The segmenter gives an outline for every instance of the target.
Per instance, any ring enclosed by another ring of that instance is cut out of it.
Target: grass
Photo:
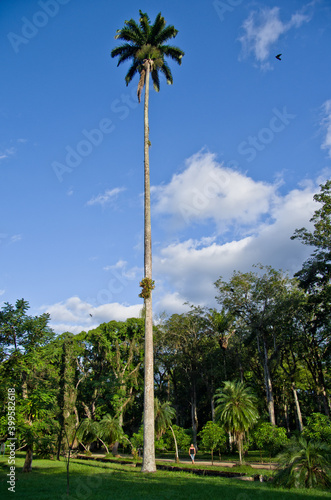
[[[23,456],[17,452],[16,465],[16,479],[15,493],[17,497],[26,500],[51,500],[55,499],[82,500],[107,500],[111,499],[122,500],[136,500],[144,498],[144,500],[176,500],[181,499],[202,500],[212,498],[226,500],[319,500],[323,498],[331,498],[331,493],[314,490],[290,490],[276,489],[269,483],[249,482],[226,478],[197,476],[184,472],[174,472],[158,471],[152,474],[141,474],[139,467],[135,468],[128,465],[102,463],[88,460],[84,461],[73,459],[70,465],[70,495],[66,496],[66,474],[65,461],[47,460],[33,460],[33,472],[29,474],[22,474]],[[0,499],[14,498],[8,489],[7,480],[8,467],[7,458],[0,457]]]

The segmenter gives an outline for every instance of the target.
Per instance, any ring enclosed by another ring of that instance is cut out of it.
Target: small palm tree
[[[274,481],[275,485],[287,487],[304,488],[322,487],[331,488],[331,448],[329,444],[313,441],[308,441],[301,437],[297,438],[293,438],[283,451],[277,457],[279,467],[275,474]]]
[[[175,449],[175,460],[177,464],[179,461],[178,449],[176,437],[173,429],[171,425],[172,421],[175,417],[176,413],[175,409],[171,406],[169,402],[165,402],[161,404],[159,400],[155,397],[155,403],[154,407],[155,415],[155,429],[157,438],[160,438],[165,432],[169,427],[171,431],[174,439]]]
[[[95,421],[90,418],[86,418],[82,420],[82,421],[77,432],[76,436],[79,442],[84,448],[88,452],[90,451],[90,447],[93,441],[98,440],[99,428],[99,423]]]
[[[141,295],[144,299],[145,315],[145,354],[144,411],[144,452],[142,472],[152,472],[156,471],[154,440],[154,382],[152,296],[151,291],[154,287],[152,279],[152,253],[151,230],[150,193],[149,153],[150,142],[149,137],[149,80],[151,75],[155,90],[159,91],[160,86],[159,73],[163,73],[169,85],[173,83],[172,73],[164,58],[169,57],[180,65],[184,52],[178,48],[165,43],[176,36],[178,32],[173,26],[166,26],[166,22],[160,12],[152,25],[147,14],[139,11],[140,17],[138,25],[134,19],[125,22],[124,27],[117,31],[115,38],[126,42],[111,51],[111,57],[119,57],[118,66],[129,59],[132,63],[126,75],[125,79],[127,86],[136,74],[140,76],[137,91],[139,103],[143,89],[145,85],[144,122],[144,210],[144,278],[141,283],[143,290]]]
[[[256,422],[258,418],[258,412],[256,408],[256,404],[257,400],[248,387],[243,382],[237,382],[225,381],[223,389],[216,390],[216,402],[218,405],[215,410],[216,419],[220,421],[226,431],[232,433],[238,448],[240,464],[242,464],[243,448],[243,441],[246,433]]]
[[[106,449],[107,455],[109,452],[106,442],[111,443],[118,441],[122,441],[125,437],[123,430],[120,425],[117,419],[113,418],[110,414],[106,414],[99,423],[99,430],[98,439],[102,442]]]

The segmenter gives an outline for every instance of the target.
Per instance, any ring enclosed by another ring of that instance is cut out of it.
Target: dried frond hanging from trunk
[[[140,75],[140,79],[138,84],[137,93],[139,104],[141,101],[141,95],[145,82],[146,70],[144,69],[142,69]]]

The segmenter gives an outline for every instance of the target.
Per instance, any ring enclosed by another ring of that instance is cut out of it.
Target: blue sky
[[[161,80],[161,92],[150,92],[150,155],[152,198],[153,274],[156,284],[153,300],[155,315],[186,311],[185,302],[215,307],[215,281],[221,276],[228,280],[235,270],[252,270],[252,265],[260,263],[295,273],[311,251],[290,238],[296,228],[307,226],[316,206],[312,196],[331,173],[331,94],[330,85],[331,5],[328,0],[312,1],[293,0],[265,1],[234,0],[204,1],[152,0],[113,2],[105,0],[2,0],[0,7],[0,56],[2,72],[0,155],[0,301],[12,303],[22,297],[30,302],[31,314],[51,313],[51,324],[56,332],[87,330],[103,322],[138,315],[142,305],[139,282],[143,276],[143,107],[136,99],[137,78],[126,88],[124,78],[128,68],[110,57],[110,52],[118,43],[113,36],[129,17],[138,20],[139,8],[153,20],[159,11],[179,32],[173,43],[186,52],[180,67],[170,61],[174,82],[171,87]],[[274,57],[281,52],[281,62]]]

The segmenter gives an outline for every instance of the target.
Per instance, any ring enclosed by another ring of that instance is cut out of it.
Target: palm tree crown
[[[223,389],[218,389],[216,393],[216,402],[218,405],[215,411],[217,417],[223,425],[226,431],[231,432],[234,436],[237,443],[240,460],[240,464],[242,461],[243,445],[243,441],[245,434],[249,429],[258,419],[258,412],[256,408],[256,399],[247,386],[241,382],[225,381]]]
[[[228,381],[224,383],[224,388],[217,391],[216,401],[218,404],[216,411],[220,419],[227,431],[234,432],[246,432],[258,418],[258,412],[256,408],[256,399],[245,384],[241,382],[232,382]]]
[[[111,51],[111,56],[115,57],[119,56],[118,66],[125,61],[132,60],[132,64],[127,73],[125,79],[127,85],[131,82],[135,74],[139,72],[140,78],[137,92],[139,103],[142,90],[145,84],[146,68],[146,63],[150,64],[150,69],[154,87],[157,92],[160,88],[159,73],[160,70],[164,75],[168,84],[172,84],[173,80],[171,71],[165,59],[165,56],[170,57],[180,65],[184,52],[177,47],[164,44],[170,39],[176,37],[178,32],[172,25],[166,26],[166,22],[160,12],[156,17],[155,22],[151,25],[148,15],[139,11],[140,17],[138,25],[133,19],[125,22],[125,26],[121,29],[117,31],[115,38],[126,42]]]

